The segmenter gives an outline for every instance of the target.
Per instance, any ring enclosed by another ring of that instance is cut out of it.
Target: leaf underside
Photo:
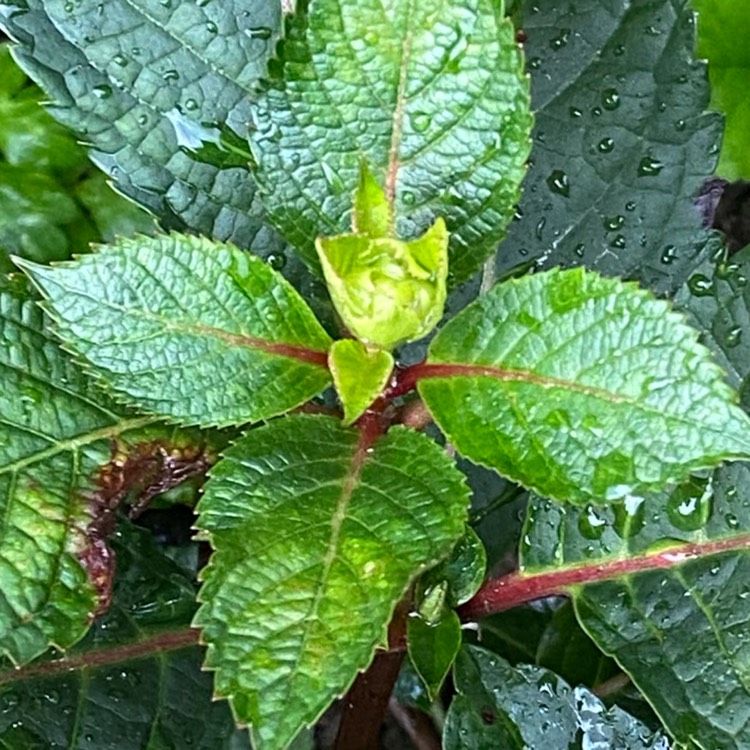
[[[434,367],[432,375],[421,380],[418,389],[441,428],[463,455],[549,497],[574,503],[609,502],[680,480],[691,470],[712,466],[723,460],[750,456],[750,421],[734,403],[736,399],[692,329],[662,301],[633,286],[580,269],[529,276],[501,284],[447,324],[431,343],[426,365]]]
[[[52,268],[24,263],[24,267],[47,298],[46,304],[66,345],[82,356],[98,376],[124,400],[140,408],[188,424],[238,424],[268,418],[303,403],[324,389],[331,382],[324,360],[330,340],[298,293],[268,264],[229,245],[178,235],[135,239],[100,248],[97,252]]]
[[[358,670],[367,667],[377,646],[386,645],[388,624],[394,608],[415,575],[445,557],[462,532],[469,497],[462,476],[434,442],[402,427],[394,427],[369,450],[359,439],[359,431],[341,427],[334,419],[298,414],[250,431],[214,468],[199,507],[199,527],[215,549],[210,565],[203,571],[202,606],[196,618],[208,647],[206,666],[215,671],[216,693],[229,699],[238,722],[250,724],[258,750],[282,748],[351,684]]]
[[[311,265],[317,264],[313,243],[319,235],[337,235],[349,229],[352,201],[363,159],[388,196],[396,237],[413,240],[443,215],[451,233],[450,267],[453,281],[465,280],[494,249],[513,213],[529,147],[530,117],[527,82],[512,25],[493,0],[444,0],[380,2],[373,0],[351,3],[338,0],[298,3],[298,13],[288,20],[280,63],[273,62],[269,85],[253,111],[255,127],[249,137],[257,165],[256,175],[271,220]]]
[[[119,190],[153,212],[167,229],[187,229],[267,255],[283,251],[283,242],[265,226],[249,169],[251,157],[245,141],[256,84],[280,35],[281,4],[264,0],[227,0],[211,3],[176,0],[159,4],[145,0],[79,0],[73,6],[66,0],[32,0],[5,3],[0,27],[20,43],[15,49],[16,60],[44,89],[53,103],[48,109],[60,122],[77,132],[92,149],[91,157],[110,175]]]

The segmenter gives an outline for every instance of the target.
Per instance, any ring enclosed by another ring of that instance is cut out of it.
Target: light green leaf
[[[338,234],[349,229],[353,198],[363,159],[387,194],[391,235],[410,240],[420,235],[442,215],[451,234],[450,267],[454,282],[466,279],[493,251],[514,211],[529,149],[530,116],[528,86],[511,22],[505,18],[501,4],[490,0],[396,0],[385,5],[376,0],[353,3],[339,0],[298,3],[298,14],[288,20],[280,63],[272,67],[270,84],[253,111],[255,127],[249,137],[257,165],[256,175],[271,220],[311,265],[317,263],[313,244],[317,236]]]
[[[364,234],[351,234],[317,238],[316,248],[333,303],[347,328],[362,341],[373,346],[392,349],[406,342],[422,338],[431,332],[442,317],[446,296],[446,282],[448,274],[448,234],[443,219],[439,218],[422,236],[410,242],[389,238],[373,238]]]
[[[262,212],[249,171],[250,153],[245,140],[255,88],[279,37],[281,16],[280,2],[264,0],[225,0],[209,3],[181,0],[158,3],[147,0],[80,0],[72,11],[68,0],[13,0],[5,4],[0,26],[20,43],[13,53],[21,66],[44,88],[53,103],[48,110],[92,146],[92,158],[111,176],[120,191],[151,210],[167,228],[191,230],[268,254],[278,254],[284,245],[262,224]]]
[[[430,699],[435,700],[461,646],[462,637],[460,620],[454,610],[446,610],[440,620],[436,623],[432,624],[417,616],[409,617],[407,624],[407,640],[409,656],[414,667],[427,689]]]
[[[750,139],[747,134],[750,127],[750,105],[746,96],[747,82],[750,72],[750,52],[743,33],[738,30],[747,29],[750,24],[750,6],[736,0],[692,0],[692,5],[698,13],[698,54],[707,59],[711,88],[711,107],[725,115],[725,128],[717,174],[729,180],[750,179]]]
[[[573,689],[552,672],[526,664],[515,668],[493,653],[475,646],[465,646],[459,654],[454,671],[458,694],[452,702],[445,724],[444,743],[445,750],[495,750],[558,749],[576,747],[627,750],[669,750],[669,742],[660,734],[653,734],[642,724],[616,706],[608,710],[593,693],[579,686]]]
[[[297,414],[250,431],[214,468],[199,507],[199,526],[216,550],[208,567],[203,571],[202,606],[195,621],[208,645],[206,666],[216,671],[216,694],[229,699],[237,720],[251,725],[256,750],[283,749],[304,725],[313,723],[330,702],[348,688],[359,671],[368,665],[377,647],[386,644],[388,623],[395,606],[415,576],[447,555],[461,533],[468,504],[468,492],[462,476],[435,442],[403,427],[394,427],[371,447],[357,430],[343,428],[332,418]]]
[[[710,750],[743,750],[750,742],[750,677],[747,636],[750,619],[750,554],[750,469],[745,462],[719,468],[713,476],[702,474],[664,492],[648,494],[611,507],[566,507],[538,498],[530,505],[521,551],[524,576],[563,575],[576,570],[575,578],[595,582],[571,588],[579,621],[601,649],[613,657],[628,674],[678,742]]]
[[[52,268],[19,262],[43,292],[65,344],[84,357],[101,379],[126,401],[145,410],[188,424],[237,424],[269,418],[301,404],[324,389],[330,381],[325,358],[330,340],[298,293],[266,263],[234,247],[192,237],[175,235],[152,238],[139,237],[100,248],[97,252]]]
[[[113,560],[105,541],[108,515],[102,511],[113,507],[135,485],[126,472],[131,460],[153,461],[160,448],[175,452],[169,461],[203,460],[201,443],[154,425],[153,417],[133,417],[91,388],[53,342],[43,323],[41,311],[22,286],[5,286],[0,295],[0,546],[0,652],[19,664],[35,658],[51,645],[64,649],[83,637],[95,613],[108,605]],[[136,481],[144,481],[149,475],[136,470]]]
[[[344,409],[344,424],[349,425],[356,421],[384,390],[389,381],[394,365],[394,361],[391,353],[381,350],[368,350],[361,342],[351,339],[344,339],[333,342],[328,357],[328,362],[336,389]]]
[[[84,640],[69,651],[62,660],[51,654],[20,671],[6,664],[0,667],[0,744],[4,750],[48,750],[58,748],[101,750],[154,750],[188,748],[199,750],[250,750],[248,733],[236,729],[226,703],[212,701],[213,680],[199,668],[202,655],[197,645],[197,633],[188,627],[195,606],[194,579],[162,553],[148,533],[121,520],[112,542],[118,568],[112,606],[93,626]]]
[[[497,277],[521,263],[534,263],[538,268],[583,265],[608,275],[636,280],[660,293],[674,291],[685,281],[700,257],[710,254],[710,238],[691,202],[704,180],[714,172],[722,134],[721,116],[707,111],[710,92],[704,63],[694,59],[695,28],[690,0],[576,0],[574,7],[556,0],[524,2],[519,24],[524,30],[535,123],[531,163],[518,213],[498,256]],[[742,44],[744,35],[730,33]]]
[[[528,276],[501,284],[453,319],[433,340],[418,389],[442,430],[463,455],[549,497],[574,503],[611,502],[680,480],[691,470],[713,466],[725,459],[750,457],[750,423],[703,346],[697,343],[697,334],[662,301],[635,286],[579,269]]]

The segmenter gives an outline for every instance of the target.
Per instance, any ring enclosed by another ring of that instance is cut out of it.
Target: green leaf
[[[668,740],[660,734],[653,734],[642,724],[616,706],[608,710],[597,697],[583,687],[571,688],[552,672],[528,665],[513,668],[499,657],[479,647],[467,646],[459,654],[455,668],[455,680],[458,693],[451,704],[445,725],[444,746],[447,750],[524,750],[528,748],[564,748],[573,747],[620,748],[630,750],[669,750]]]
[[[617,507],[566,508],[538,498],[530,507],[522,548],[523,575],[528,579],[548,575],[590,582],[571,588],[578,618],[593,640],[625,670],[678,742],[714,750],[740,750],[750,743],[750,725],[747,720],[750,695],[746,635],[750,620],[748,535],[750,531],[750,467],[743,463],[719,468],[712,477],[699,474],[676,488],[635,498]]]
[[[53,268],[19,262],[42,291],[65,344],[84,357],[103,381],[128,403],[186,424],[235,424],[266,419],[301,404],[324,389],[330,382],[325,353],[331,341],[298,293],[266,263],[231,246],[192,237],[175,235],[152,238],[137,238],[101,248],[95,253]]]
[[[407,625],[407,640],[409,656],[418,674],[423,681],[432,700],[436,697],[452,665],[461,646],[462,637],[460,620],[454,610],[446,610],[442,618],[434,625],[417,616],[409,617]]]
[[[113,178],[119,190],[153,212],[167,228],[185,228],[267,253],[280,253],[283,244],[262,225],[262,213],[248,169],[251,156],[245,140],[255,88],[280,34],[280,3],[263,0],[227,0],[211,3],[177,0],[159,4],[144,0],[81,0],[71,13],[68,0],[13,0],[5,5],[0,27],[20,43],[13,53],[21,66],[42,86],[54,104],[48,108],[55,118],[77,132],[92,146],[91,157]]]
[[[746,84],[750,71],[750,53],[742,35],[733,30],[746,29],[750,23],[750,10],[746,4],[728,0],[692,0],[692,5],[698,13],[698,54],[707,59],[711,88],[711,106],[725,115],[726,124],[717,174],[730,180],[750,178],[750,141],[747,134],[750,127],[750,108],[746,95]]]
[[[694,60],[695,26],[689,0],[577,0],[574,7],[556,0],[525,2],[521,24],[528,40],[524,45],[530,75],[535,124],[531,163],[518,213],[498,256],[498,277],[519,264],[532,261],[542,268],[584,264],[605,274],[635,279],[658,292],[673,291],[683,283],[700,257],[709,253],[709,239],[691,202],[703,182],[714,171],[722,132],[721,116],[707,112],[709,89],[704,63]],[[744,43],[743,34],[736,35],[738,44]]]
[[[22,285],[5,285],[0,295],[0,529],[0,652],[19,664],[31,660],[53,645],[65,649],[85,634],[93,615],[109,603],[113,559],[105,541],[111,511],[128,491],[135,488],[133,480],[145,482],[145,492],[158,477],[140,469],[130,478],[128,469],[158,459],[160,448],[170,454],[165,469],[184,459],[202,461],[203,446],[186,435],[152,425],[154,418],[132,417],[90,386],[51,340],[43,322],[41,312]]]
[[[328,362],[336,389],[344,409],[344,424],[348,425],[356,421],[384,390],[389,381],[394,365],[394,361],[391,353],[381,350],[368,350],[361,342],[351,339],[343,339],[334,342],[329,352]]]
[[[528,276],[499,285],[448,323],[432,342],[418,390],[442,430],[463,455],[551,498],[577,503],[609,502],[681,480],[689,471],[750,455],[750,421],[733,403],[736,399],[694,332],[664,302],[633,286],[580,269]]]
[[[463,477],[436,443],[403,427],[394,427],[373,445],[356,430],[343,428],[332,418],[297,414],[250,431],[214,468],[199,507],[199,525],[216,551],[203,574],[202,605],[195,622],[209,648],[205,667],[216,670],[216,694],[229,699],[237,720],[252,725],[256,750],[283,749],[304,725],[313,723],[332,700],[348,688],[358,672],[369,664],[376,648],[387,643],[387,626],[395,606],[415,576],[447,555],[461,533],[469,501]]]
[[[447,601],[450,606],[456,607],[467,601],[474,595],[484,579],[487,566],[487,557],[484,545],[473,529],[467,527],[463,536],[457,543],[451,555],[439,565],[426,573],[420,580],[421,587],[427,592],[434,586],[440,586],[444,581],[447,585]]]
[[[229,708],[224,703],[212,701],[213,679],[200,669],[201,651],[197,646],[197,633],[188,627],[195,605],[194,580],[159,550],[148,533],[122,522],[112,543],[119,563],[112,607],[93,627],[85,639],[67,653],[65,659],[44,658],[23,669],[0,668],[0,743],[5,750],[48,750],[55,747],[130,750],[165,748],[194,748],[198,750],[249,750],[248,733],[235,729]]]
[[[270,83],[253,112],[255,127],[249,137],[257,165],[256,175],[271,220],[310,264],[316,264],[313,242],[320,235],[335,235],[347,230],[362,159],[386,191],[391,235],[409,240],[419,236],[442,215],[451,234],[450,267],[454,282],[466,279],[494,249],[514,211],[529,149],[530,117],[528,87],[512,25],[494,0],[428,1],[397,0],[385,6],[377,0],[349,3],[336,0],[298,3],[298,13],[288,20],[281,61],[272,67]]]
[[[85,248],[87,242],[97,239],[96,230],[70,195],[68,189],[47,173],[30,171],[28,167],[11,165],[0,162],[0,271],[13,270],[8,256],[15,254],[41,262],[64,259],[69,256],[74,247]]]

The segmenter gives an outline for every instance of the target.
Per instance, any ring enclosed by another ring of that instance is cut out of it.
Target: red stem
[[[491,614],[507,610],[533,600],[553,595],[567,594],[571,589],[581,585],[610,580],[631,574],[675,567],[697,558],[729,551],[744,549],[750,546],[750,534],[720,540],[682,544],[665,549],[628,558],[595,563],[587,563],[549,572],[528,574],[517,572],[487,581],[470,601],[458,609],[459,615],[463,621],[473,621]]]

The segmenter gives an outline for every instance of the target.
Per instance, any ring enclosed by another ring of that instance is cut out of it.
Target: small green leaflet
[[[394,364],[393,356],[388,352],[381,350],[368,350],[361,342],[351,339],[343,339],[333,342],[328,357],[328,363],[338,395],[344,409],[344,424],[349,425],[358,419],[383,391],[388,383]]]
[[[254,429],[227,451],[212,473],[199,506],[198,527],[216,551],[202,574],[201,607],[195,621],[208,648],[206,667],[215,670],[216,694],[229,699],[238,722],[251,725],[256,750],[284,749],[303,726],[313,723],[334,698],[342,693],[371,661],[376,648],[387,644],[387,627],[395,606],[414,577],[447,556],[462,532],[468,508],[468,491],[462,474],[433,440],[397,425],[370,447],[357,430],[344,428],[333,418],[295,414]]]
[[[280,62],[272,65],[267,89],[253,110],[255,128],[250,133],[250,144],[258,166],[255,173],[270,219],[310,265],[318,265],[313,244],[316,238],[347,232],[362,159],[366,162],[388,196],[390,236],[409,240],[421,235],[442,215],[451,234],[450,267],[454,283],[467,278],[495,248],[514,212],[529,150],[530,113],[528,83],[512,25],[496,0],[394,0],[384,5],[380,0],[364,0],[354,3],[343,0],[299,0],[296,14],[288,20]]]
[[[556,675],[539,667],[524,665],[515,668],[488,650],[474,646],[465,646],[458,656],[454,671],[457,695],[452,701],[445,724],[444,750],[500,750],[555,749],[581,747],[593,750],[669,750],[669,742],[660,734],[653,734],[640,722],[617,707],[607,709],[597,697],[583,687],[572,688]]]
[[[432,341],[418,391],[443,431],[464,456],[550,498],[576,503],[611,502],[680,480],[691,470],[714,466],[725,459],[750,457],[750,423],[705,347],[697,343],[697,334],[665,303],[633,285],[580,269],[536,274],[500,284],[449,322]]]
[[[51,268],[18,261],[47,298],[46,304],[66,345],[80,354],[108,386],[127,403],[185,424],[226,425],[257,421],[290,410],[323,390],[330,382],[325,355],[331,341],[299,294],[270,265],[232,246],[189,236],[174,235],[151,238],[140,237],[100,248],[95,253]]]
[[[448,673],[461,646],[462,638],[460,621],[455,611],[446,609],[438,622],[429,623],[419,616],[410,616],[407,623],[407,640],[409,657],[415,669],[423,681],[431,700],[435,699]]]

